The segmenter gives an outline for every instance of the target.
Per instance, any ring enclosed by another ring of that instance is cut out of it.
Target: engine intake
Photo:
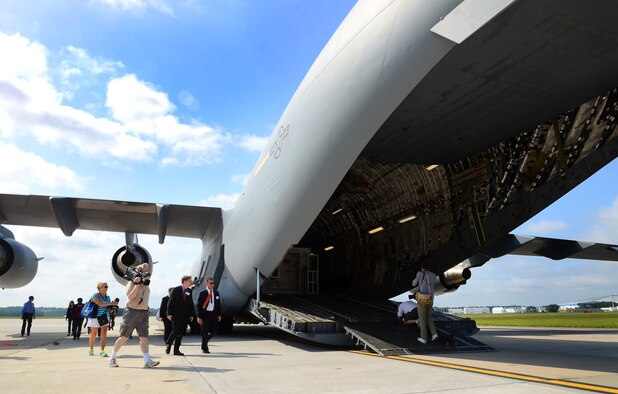
[[[466,283],[467,280],[471,278],[471,272],[469,268],[465,268],[458,266],[452,268],[439,275],[439,280],[436,284],[435,291],[436,294],[441,294],[455,291],[457,289],[462,285]]]
[[[127,284],[128,280],[123,278],[126,268],[131,267],[135,267],[144,263],[148,263],[150,268],[151,274],[153,266],[151,257],[148,251],[138,244],[134,244],[129,250],[125,245],[116,251],[113,256],[111,266],[113,275],[118,282],[123,285]]]
[[[0,288],[18,288],[26,285],[32,281],[38,270],[38,259],[35,253],[29,247],[18,242],[10,238],[0,238]]]

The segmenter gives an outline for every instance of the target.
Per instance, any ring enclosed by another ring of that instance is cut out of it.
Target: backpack
[[[85,318],[87,317],[89,318],[95,318],[98,312],[98,308],[96,304],[93,302],[89,301],[84,304],[84,305],[81,311],[81,316]]]

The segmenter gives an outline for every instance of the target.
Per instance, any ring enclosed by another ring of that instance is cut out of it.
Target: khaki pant
[[[420,328],[420,336],[426,340],[429,340],[427,333],[427,327],[428,325],[432,336],[438,333],[437,332],[432,318],[432,313],[433,300],[431,303],[424,305],[418,303],[417,307],[419,319],[418,320],[418,325]]]

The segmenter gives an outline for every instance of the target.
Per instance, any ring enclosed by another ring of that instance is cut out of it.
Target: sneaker
[[[100,357],[108,357],[108,355],[105,351],[101,351],[99,354]]]
[[[155,361],[151,359],[144,363],[144,368],[151,368],[155,367],[161,363],[159,361]]]
[[[420,337],[416,339],[419,340],[417,341],[423,344],[426,344],[427,342],[426,340]]]
[[[116,361],[116,358],[110,358],[109,363],[110,367],[117,367],[119,366]]]
[[[431,338],[431,341],[433,341],[437,340],[439,336],[438,336],[437,332],[436,334],[433,334]]]
[[[93,349],[90,349],[88,353],[90,357],[91,356],[94,356],[94,352]]]

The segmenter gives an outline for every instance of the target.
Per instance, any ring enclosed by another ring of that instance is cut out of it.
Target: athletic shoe
[[[420,337],[416,339],[419,340],[417,341],[423,344],[426,344],[427,342],[426,340],[421,337]]]
[[[101,357],[108,357],[108,355],[105,351],[101,351],[99,355]]]
[[[155,367],[161,363],[159,361],[155,361],[151,359],[144,363],[144,368],[151,368]]]
[[[109,363],[110,367],[117,367],[119,366],[116,361],[116,358],[110,358]]]
[[[88,356],[94,356],[94,352],[93,349],[90,349],[88,354],[90,355]]]
[[[437,340],[439,336],[438,336],[437,332],[436,334],[433,334],[431,338],[431,341],[433,341]]]

